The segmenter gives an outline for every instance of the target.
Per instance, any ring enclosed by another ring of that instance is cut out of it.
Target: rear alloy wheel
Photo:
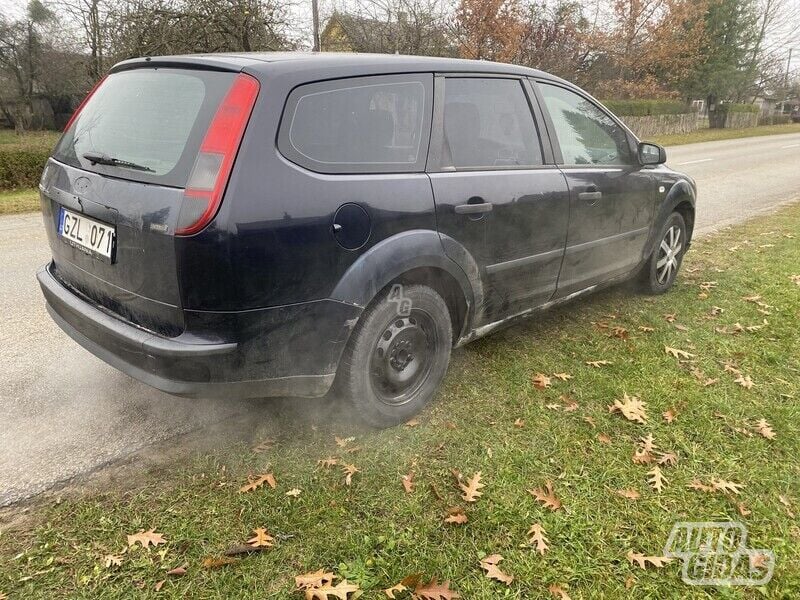
[[[653,294],[662,294],[669,290],[674,283],[685,253],[687,237],[685,221],[680,213],[674,212],[670,216],[662,228],[659,237],[660,241],[648,260],[641,274],[642,283],[646,292]]]
[[[447,371],[452,343],[452,326],[447,306],[439,294],[430,288],[420,285],[411,285],[402,287],[402,304],[385,291],[366,309],[352,335],[341,361],[336,384],[337,392],[353,404],[358,415],[369,424],[379,427],[387,427],[404,422],[423,408],[432,398]]]

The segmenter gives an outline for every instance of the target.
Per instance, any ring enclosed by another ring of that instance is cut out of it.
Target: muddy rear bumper
[[[36,275],[47,302],[47,309],[54,320],[73,340],[107,363],[134,378],[168,393],[182,396],[240,398],[276,396],[318,397],[326,393],[332,384],[341,353],[360,312],[360,308],[333,301],[320,301],[254,311],[215,313],[186,311],[187,331],[175,338],[162,337],[117,317],[59,281],[46,265]]]

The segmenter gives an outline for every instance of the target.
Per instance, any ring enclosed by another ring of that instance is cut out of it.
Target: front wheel
[[[352,334],[341,360],[336,382],[336,391],[353,405],[358,415],[369,424],[379,427],[387,427],[404,422],[418,412],[430,401],[445,375],[449,362],[452,343],[452,325],[447,305],[436,291],[424,285],[394,286],[381,293],[365,311]]]
[[[658,238],[659,242],[641,271],[640,280],[643,289],[646,293],[655,294],[662,294],[666,292],[673,286],[682,262],[686,249],[687,236],[685,220],[679,212],[673,212],[662,227]]]

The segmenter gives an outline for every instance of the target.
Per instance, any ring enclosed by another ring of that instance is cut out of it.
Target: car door
[[[549,141],[543,145],[539,131],[541,116],[529,83],[521,77],[458,75],[436,77],[434,129],[429,170],[436,205],[437,225],[441,235],[450,237],[469,252],[478,264],[484,286],[484,305],[476,311],[478,324],[496,321],[547,301],[554,294],[566,242],[569,194],[565,178],[553,162]]]
[[[566,250],[559,280],[557,298],[631,272],[640,262],[654,214],[655,196],[655,181],[651,174],[640,165],[632,136],[619,123],[588,96],[573,88],[540,80],[536,85],[553,142],[556,160],[566,177],[570,192],[570,214]]]

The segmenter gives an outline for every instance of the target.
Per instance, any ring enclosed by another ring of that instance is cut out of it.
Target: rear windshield
[[[55,159],[79,168],[126,179],[184,188],[207,127],[236,74],[219,72],[148,68],[110,74],[89,100],[77,118],[59,141],[53,155]],[[140,167],[93,164],[83,156],[87,153],[102,154]]]

